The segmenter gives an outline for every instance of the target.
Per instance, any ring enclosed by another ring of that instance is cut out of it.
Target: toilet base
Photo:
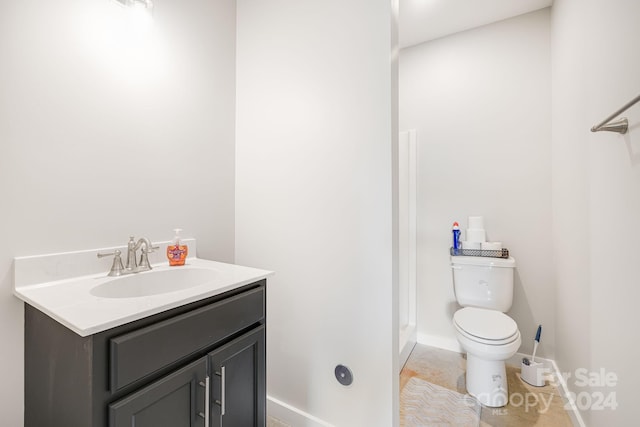
[[[505,406],[508,402],[508,389],[505,364],[504,361],[488,360],[481,359],[467,352],[466,383],[466,387],[469,394],[473,396],[483,405],[489,407],[500,407]]]

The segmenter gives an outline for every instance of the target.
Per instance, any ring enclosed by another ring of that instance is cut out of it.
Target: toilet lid
[[[471,307],[467,307],[457,311],[454,315],[454,322],[460,329],[468,334],[485,340],[500,341],[510,338],[518,332],[517,325],[514,320],[502,312],[480,308]]]

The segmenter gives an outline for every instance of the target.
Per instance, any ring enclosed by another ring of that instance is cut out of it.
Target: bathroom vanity
[[[42,307],[53,294],[48,286],[16,287],[15,293],[25,302],[25,427],[161,427],[266,426],[265,338],[266,316],[266,271],[201,260],[191,260],[191,268],[210,268],[222,273],[208,283],[178,291],[146,296],[109,298],[92,296],[78,297],[78,302]],[[104,279],[93,277],[82,279],[84,285],[96,290]],[[90,318],[93,314],[102,320],[120,316],[118,321],[96,324]],[[81,289],[76,280],[70,280],[67,294],[74,288]],[[135,305],[144,308],[137,314],[131,314]],[[75,318],[83,310],[88,312]]]

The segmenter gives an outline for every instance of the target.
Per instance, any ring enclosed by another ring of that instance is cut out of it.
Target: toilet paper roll
[[[486,234],[484,229],[471,229],[471,228],[466,230],[466,241],[471,242],[485,242],[486,240]]]
[[[476,242],[462,241],[462,249],[471,249],[480,250],[481,248],[481,242]]]
[[[481,249],[484,250],[501,250],[502,248],[502,242],[482,242],[481,245]]]
[[[482,216],[469,216],[468,219],[468,229],[484,229],[484,225],[483,218]]]

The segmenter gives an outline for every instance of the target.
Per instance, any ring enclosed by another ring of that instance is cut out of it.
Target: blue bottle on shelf
[[[459,255],[461,254],[461,250],[460,237],[461,232],[459,228],[459,224],[456,222],[454,222],[452,231],[453,237],[453,246],[452,244],[453,251],[453,255]]]

